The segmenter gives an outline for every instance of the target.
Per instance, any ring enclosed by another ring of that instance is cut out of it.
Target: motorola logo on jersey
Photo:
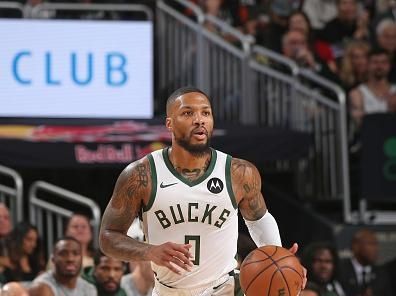
[[[211,192],[215,194],[217,194],[221,192],[223,190],[224,186],[222,181],[218,178],[212,178],[208,181],[207,185],[207,189]]]

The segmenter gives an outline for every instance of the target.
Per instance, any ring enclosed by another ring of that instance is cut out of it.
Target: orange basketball
[[[303,277],[303,268],[296,256],[286,249],[278,246],[267,245],[254,250],[245,258],[240,267],[240,284],[246,296],[297,296],[302,289]]]

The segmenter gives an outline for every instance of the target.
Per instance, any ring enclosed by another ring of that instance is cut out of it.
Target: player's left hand
[[[303,265],[303,276],[304,276],[302,285],[302,289],[304,289],[306,285],[307,281],[307,271],[305,267]],[[295,255],[297,253],[298,249],[298,244],[296,243],[294,243],[292,247],[288,250]]]

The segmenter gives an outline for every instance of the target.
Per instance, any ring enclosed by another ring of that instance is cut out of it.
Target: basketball
[[[240,266],[240,284],[246,296],[276,296],[297,296],[300,292],[302,288],[303,278],[303,268],[299,261],[299,259],[288,250],[278,246],[267,245],[256,249],[249,253]]]

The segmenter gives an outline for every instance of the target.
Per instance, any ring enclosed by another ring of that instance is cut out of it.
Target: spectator
[[[387,52],[381,49],[376,49],[369,52],[368,63],[368,79],[366,83],[362,83],[351,91],[349,96],[350,104],[350,114],[357,128],[361,125],[362,119],[365,114],[383,112],[396,111],[396,85],[392,85],[388,80],[388,76],[390,68],[390,60]]]
[[[4,270],[4,275],[6,282],[15,281],[30,282],[39,274],[44,270],[45,262],[42,251],[38,231],[36,227],[26,222],[20,222],[15,227],[8,237],[7,244],[10,264],[11,265]]]
[[[318,32],[323,29],[328,22],[333,19],[337,16],[337,0],[305,0],[303,4],[303,9],[302,9],[309,19],[313,29]]]
[[[359,13],[357,0],[337,0],[337,17],[327,23],[320,36],[324,40],[330,43],[335,58],[337,59],[342,57],[344,48],[349,41],[353,39],[367,39],[369,36],[368,26],[369,20],[369,15],[367,11],[363,10]]]
[[[120,287],[121,279],[123,275],[124,271],[124,265],[122,261],[106,256],[102,252],[98,251],[94,257],[94,267],[92,267],[83,274],[83,278],[95,286],[97,290],[98,296],[126,296],[124,289]]]
[[[371,27],[371,31],[375,34],[377,27],[383,20],[388,19],[392,20],[392,21],[396,22],[396,1],[394,0],[377,0],[377,14],[373,21],[372,22]]]
[[[391,62],[391,69],[389,75],[389,80],[392,82],[396,82],[396,22],[389,19],[385,19],[378,24],[376,31],[377,45],[381,48],[386,50],[390,56]]]
[[[154,285],[154,274],[151,268],[150,262],[146,261],[137,261],[135,262],[130,262],[130,267],[131,273],[123,276],[121,280],[121,286],[125,291],[128,296],[151,296]]]
[[[368,43],[364,41],[357,41],[357,40],[349,43],[345,49],[345,53],[341,61],[339,73],[343,88],[348,92],[353,88],[367,81],[368,54],[370,49],[370,47]]]
[[[275,51],[280,52],[282,51],[282,37],[287,30],[288,26],[288,18],[293,11],[293,5],[291,0],[272,0],[270,7],[270,14],[269,12],[270,19],[269,24],[257,32],[257,43],[263,46]]]
[[[0,239],[2,239],[6,237],[11,231],[12,227],[12,222],[10,218],[10,214],[8,209],[6,205],[5,204],[0,202]]]
[[[340,280],[348,296],[369,296],[373,295],[390,296],[392,295],[389,277],[385,270],[380,267],[375,265],[378,257],[378,241],[374,232],[368,229],[360,229],[353,235],[351,246],[352,258],[348,258],[342,261],[340,265]]]
[[[302,32],[306,37],[307,42],[310,49],[323,61],[324,61],[332,72],[337,72],[337,66],[333,54],[329,45],[327,42],[320,40],[315,38],[314,32],[312,30],[310,22],[308,18],[304,13],[300,11],[296,11],[290,15],[289,20],[289,31],[297,30]]]
[[[8,256],[8,251],[6,245],[6,239],[10,232],[11,232],[12,226],[12,222],[10,218],[10,214],[8,209],[6,205],[5,204],[0,202],[0,283],[4,283],[5,279],[3,273],[4,269],[10,265],[9,259]]]
[[[338,82],[337,78],[335,76],[328,67],[327,65],[318,59],[310,49],[305,35],[299,31],[295,30],[293,31],[288,31],[283,37],[282,43],[283,47],[283,55],[293,60],[301,67],[309,69],[326,78]]]
[[[51,259],[54,265],[54,270],[48,271],[42,274],[34,280],[33,285],[29,290],[29,296],[54,296],[77,295],[97,296],[96,288],[91,284],[79,277],[82,265],[82,250],[80,242],[71,237],[66,237],[58,240],[55,244],[53,253]]]
[[[93,244],[93,238],[92,229],[89,218],[85,215],[80,213],[74,213],[69,219],[66,224],[65,236],[73,237],[80,242],[82,249],[82,253],[83,259],[82,264],[83,268],[93,266],[93,255],[94,251]]]
[[[376,13],[380,15],[384,13],[388,12],[394,8],[396,4],[396,1],[394,0],[376,0],[375,7]]]
[[[320,291],[320,295],[325,296],[346,296],[346,295],[341,285],[338,281],[337,278],[338,256],[335,247],[326,242],[315,242],[306,247],[302,260],[303,264],[307,269],[307,277],[311,283],[317,285]]]
[[[129,268],[130,272],[122,277],[121,282],[121,286],[125,291],[128,296],[150,296],[154,286],[154,274],[151,268],[150,262],[144,261],[137,261],[135,262],[129,262]],[[128,230],[127,235],[135,239],[144,242],[144,234],[140,222],[139,218],[136,218]]]
[[[1,296],[29,296],[28,292],[27,291],[23,286],[23,285],[17,282],[9,282],[1,288],[0,295]]]

